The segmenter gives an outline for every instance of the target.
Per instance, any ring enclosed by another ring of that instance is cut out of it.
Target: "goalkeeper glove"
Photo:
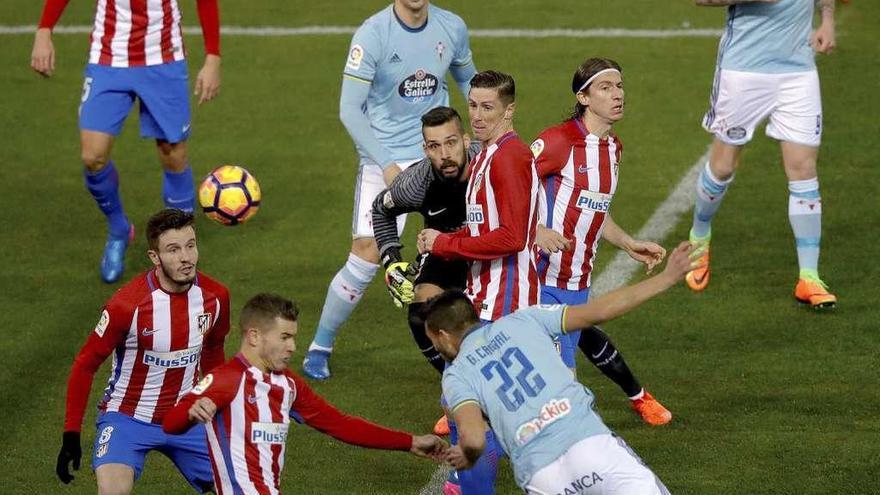
[[[405,262],[396,262],[391,264],[386,268],[385,277],[386,285],[395,305],[400,309],[414,300],[414,286],[413,282],[418,272],[416,268],[409,263]]]
[[[75,477],[70,474],[69,465],[72,461],[73,470],[79,470],[82,453],[80,442],[80,432],[67,431],[63,433],[63,440],[62,447],[58,455],[56,466],[56,474],[61,481],[66,484],[70,483]]]

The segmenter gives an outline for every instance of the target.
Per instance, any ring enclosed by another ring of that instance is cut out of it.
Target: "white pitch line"
[[[646,223],[633,238],[663,242],[687,212],[694,206],[694,188],[701,169],[709,158],[710,151],[708,149],[686,172],[669,196],[660,204]],[[619,251],[611,262],[596,278],[591,285],[591,298],[624,286],[642,265],[631,258],[624,251]],[[419,495],[442,495],[444,483],[451,469],[441,464],[435,471],[428,482],[419,490]]]
[[[470,29],[469,33],[471,38],[649,38],[653,39],[699,37],[719,38],[721,31],[714,29],[658,29],[654,30],[642,29],[560,29]],[[232,36],[281,37],[353,34],[358,27],[352,26],[328,26],[283,27],[261,26],[250,27],[242,26],[221,26],[221,35]],[[33,34],[37,26],[27,25],[10,26],[0,25],[0,35],[10,35]],[[58,34],[85,34],[91,32],[93,26],[79,25],[57,26],[52,31]],[[185,26],[184,32],[198,33],[200,28],[196,26]]]

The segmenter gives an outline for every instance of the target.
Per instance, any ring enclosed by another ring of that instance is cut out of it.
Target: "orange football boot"
[[[711,237],[711,233],[703,238],[698,238],[691,234],[689,241],[697,246],[704,251],[695,261],[703,266],[687,273],[685,279],[687,284],[690,289],[696,292],[703,291],[708,285],[710,277],[710,270],[709,265],[710,255],[709,242]]]
[[[802,274],[795,288],[794,297],[801,303],[808,304],[814,309],[831,309],[835,307],[837,300],[836,296],[828,292],[828,287],[820,278],[811,274],[806,275]]]
[[[450,434],[450,430],[447,417],[446,415],[443,415],[436,423],[433,429],[434,434],[440,436],[445,436]]]
[[[667,409],[648,392],[644,391],[643,397],[631,401],[631,406],[642,418],[645,422],[653,426],[660,426],[666,424],[672,420],[672,413]]]

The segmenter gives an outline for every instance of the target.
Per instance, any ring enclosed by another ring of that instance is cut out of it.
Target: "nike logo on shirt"
[[[438,215],[443,212],[447,210],[447,208],[445,208],[435,211],[433,211],[429,209],[427,213],[428,213],[429,216],[434,216]]]

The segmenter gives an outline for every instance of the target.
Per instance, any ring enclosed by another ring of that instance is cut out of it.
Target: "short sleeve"
[[[564,324],[565,305],[549,305],[546,304],[533,306],[519,310],[517,314],[532,321],[536,322],[543,332],[554,338],[559,336],[565,333]]]
[[[381,57],[380,53],[381,49],[378,35],[373,27],[365,24],[358,29],[352,39],[347,56],[344,71],[344,75],[357,80],[368,83],[372,82],[377,69],[377,64]]]
[[[474,387],[451,366],[444,374],[442,380],[442,387],[448,410],[452,413],[460,406],[468,402],[476,403],[479,407],[479,397]]]

